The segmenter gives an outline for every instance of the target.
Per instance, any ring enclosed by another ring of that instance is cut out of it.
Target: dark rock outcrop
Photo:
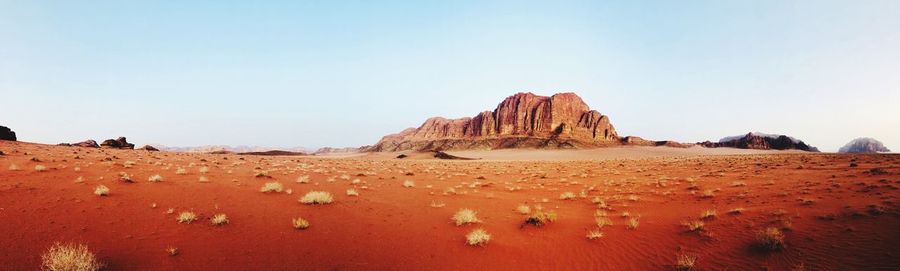
[[[94,148],[98,148],[100,147],[96,141],[92,140],[87,140],[80,142],[71,144],[72,146],[83,147]]]
[[[134,149],[134,144],[128,143],[125,137],[120,137],[114,140],[112,139],[105,140],[99,145],[104,148],[126,149]]]
[[[608,117],[591,109],[575,93],[562,93],[549,96],[541,96],[530,93],[518,93],[505,99],[492,111],[484,111],[471,118],[449,119],[438,117],[430,118],[417,128],[409,128],[397,134],[385,136],[377,143],[363,151],[392,151],[411,150],[426,151],[474,149],[527,148],[569,148],[592,147],[620,144],[618,136]]]
[[[15,141],[17,140],[16,135],[16,133],[9,128],[4,126],[0,126],[0,140]]]
[[[707,142],[697,143],[702,146],[711,148],[720,147],[728,147],[746,149],[761,149],[766,150],[770,149],[777,150],[790,150],[792,149],[815,152],[819,152],[817,148],[808,145],[802,141],[794,138],[783,135],[778,135],[758,133],[752,132],[742,136],[725,137],[718,142],[705,141]]]
[[[159,151],[159,149],[150,145],[145,145],[138,149],[149,151]]]
[[[884,146],[882,142],[872,138],[857,138],[848,143],[844,146],[840,148],[838,152],[843,153],[872,153],[891,152],[888,148]]]
[[[696,144],[684,143],[679,142],[666,140],[667,141],[659,141],[647,140],[640,137],[634,136],[626,136],[621,139],[621,143],[624,145],[641,146],[661,146],[681,148],[687,148],[695,145]]]

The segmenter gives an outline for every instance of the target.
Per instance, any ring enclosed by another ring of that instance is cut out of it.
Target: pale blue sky
[[[0,124],[12,127],[23,141],[54,143],[127,136],[136,144],[155,143],[176,146],[216,144],[283,146],[355,146],[375,143],[381,136],[418,125],[429,116],[462,117],[495,107],[504,97],[523,90],[546,95],[566,91],[577,92],[593,108],[609,116],[621,135],[694,142],[754,131],[789,134],[830,152],[856,137],[867,136],[881,140],[890,148],[900,148],[900,1],[501,1],[290,1],[259,4],[248,1],[0,1]]]

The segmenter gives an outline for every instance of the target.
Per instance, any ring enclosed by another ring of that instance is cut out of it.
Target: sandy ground
[[[0,206],[0,261],[6,270],[38,270],[41,254],[55,242],[86,243],[111,270],[660,270],[673,269],[678,255],[696,257],[696,270],[789,270],[802,267],[808,270],[900,270],[900,258],[894,248],[900,245],[900,214],[897,205],[900,165],[899,155],[852,155],[764,152],[717,149],[715,155],[696,149],[643,148],[607,150],[608,157],[585,151],[522,153],[511,151],[483,152],[450,152],[459,156],[485,158],[477,161],[403,160],[364,156],[341,158],[212,155],[93,149],[0,142]],[[784,233],[784,246],[772,252],[755,247],[756,233],[770,226]],[[522,205],[557,214],[558,219],[542,227],[522,226],[527,216],[515,210]],[[306,205],[297,201],[308,191],[330,191],[335,202],[323,205]],[[457,226],[450,219],[461,207],[476,210],[479,223]],[[485,229],[492,237],[485,246],[467,246],[465,235],[475,229]],[[181,211],[195,211],[201,219],[189,224],[175,222]],[[286,190],[276,194],[259,192],[265,182],[280,182]],[[222,226],[211,225],[208,218],[219,213],[227,214],[230,222]],[[296,216],[309,220],[310,228],[297,231],[290,223]],[[101,184],[111,188],[108,196],[93,195],[94,188]],[[682,224],[694,221],[704,221],[704,227],[692,232]],[[594,229],[604,236],[590,241],[585,235]],[[175,246],[180,253],[171,257],[164,249]],[[147,182],[155,173],[163,176],[162,182]],[[714,210],[717,215],[701,219],[701,213]],[[346,189],[358,190],[359,196],[347,196]],[[297,183],[299,176],[309,176],[309,183]],[[603,218],[612,225],[598,226],[597,219]],[[120,180],[124,171],[134,182]],[[415,187],[403,187],[406,180],[414,182]],[[569,191],[574,198],[560,199]],[[175,174],[182,167],[187,174]]]

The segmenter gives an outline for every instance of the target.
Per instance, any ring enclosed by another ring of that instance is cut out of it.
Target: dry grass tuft
[[[42,165],[37,165],[34,167],[35,171],[41,172],[46,171],[47,171],[47,167]]]
[[[221,225],[227,224],[230,222],[225,214],[215,214],[210,220],[212,225],[220,226]]]
[[[176,219],[178,223],[185,223],[189,224],[194,221],[197,220],[197,216],[194,212],[184,211],[186,212],[181,212]]]
[[[149,182],[159,182],[163,181],[163,177],[161,175],[157,174],[156,175],[150,176],[148,179]]]
[[[359,196],[359,194],[355,189],[351,188],[346,190],[346,194],[349,196]]]
[[[757,232],[755,238],[755,246],[758,248],[771,251],[781,249],[784,245],[784,236],[782,232],[777,228],[773,227],[769,227],[764,230]]]
[[[587,233],[586,238],[590,240],[598,239],[599,238],[603,237],[603,233],[598,229],[596,230],[592,230]]]
[[[700,231],[704,230],[705,223],[703,221],[699,220],[692,220],[694,221],[690,221],[682,222],[681,224],[690,231],[693,232]]]
[[[707,219],[705,220],[714,219],[717,215],[717,211],[714,209],[710,209],[702,212],[700,216],[701,219]]]
[[[279,193],[283,191],[283,186],[281,183],[277,182],[267,182],[260,188],[260,192],[265,193],[274,192]]]
[[[175,174],[179,175],[183,175],[187,174],[187,170],[183,168],[179,167],[178,169],[177,167]]]
[[[703,198],[711,198],[715,196],[714,191],[715,190],[705,190],[701,196]]]
[[[55,243],[42,257],[42,265],[40,269],[50,271],[93,271],[100,270],[104,265],[97,260],[95,255],[90,251],[86,245],[82,244],[72,244],[74,243],[65,244]]]
[[[19,171],[20,169],[17,165],[13,164],[10,164],[9,168],[8,166],[8,170],[13,171]]]
[[[165,249],[165,251],[171,256],[175,256],[179,254],[179,252],[178,248],[170,246]]]
[[[524,204],[519,204],[521,205],[517,206],[516,211],[520,213],[521,214],[528,214],[531,212],[531,208],[528,205]]]
[[[738,208],[734,208],[728,211],[729,214],[736,215],[740,214],[744,212],[744,208],[740,207],[736,207]]]
[[[627,229],[631,229],[633,230],[638,228],[639,224],[639,218],[637,217],[633,217],[629,218],[627,225],[626,223],[626,227]]]
[[[310,191],[299,200],[301,203],[308,204],[328,204],[333,202],[333,198],[331,194],[327,192],[321,191]]]
[[[692,255],[681,253],[676,256],[676,261],[673,268],[677,271],[689,271],[693,270],[696,263],[697,257]]]
[[[94,194],[100,196],[106,196],[109,194],[110,190],[109,188],[103,185],[97,185],[99,186],[95,187]]]
[[[311,178],[307,175],[301,175],[303,176],[299,176],[296,181],[298,183],[309,183],[309,180]]]
[[[298,217],[293,219],[292,220],[292,224],[295,229],[307,229],[309,226],[309,222],[306,220],[300,217]]]
[[[545,212],[542,210],[536,210],[534,213],[527,217],[525,221],[523,222],[522,226],[529,225],[533,225],[539,227],[541,227],[552,222],[556,221],[558,215],[554,212]]]
[[[466,235],[466,244],[473,246],[482,246],[486,245],[489,240],[491,239],[491,235],[487,233],[484,229],[477,229],[472,231]]]
[[[573,199],[577,196],[572,192],[565,192],[561,194],[560,194],[559,198],[562,200],[566,200]]]
[[[477,223],[482,222],[476,217],[477,212],[470,209],[463,208],[458,211],[452,218],[456,225],[458,226],[470,223]]]
[[[415,183],[413,181],[409,180],[405,180],[403,183],[403,186],[407,188],[411,188],[415,187]]]

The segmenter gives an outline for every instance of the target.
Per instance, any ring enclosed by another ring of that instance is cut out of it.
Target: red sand
[[[339,159],[323,158],[185,154],[123,150],[105,150],[0,142],[0,200],[0,231],[6,235],[0,245],[0,260],[8,270],[38,270],[41,254],[56,241],[86,243],[111,270],[449,270],[472,269],[513,270],[670,270],[678,252],[697,256],[697,268],[705,270],[787,270],[800,266],[813,270],[900,270],[900,257],[894,249],[900,244],[900,214],[897,207],[900,160],[899,155],[849,155],[778,153],[737,155],[664,157],[594,161],[463,161],[370,159],[365,156]],[[751,248],[755,232],[770,226],[784,229],[787,246],[780,251],[764,252]],[[521,202],[558,212],[560,219],[543,227],[519,227],[526,217],[514,211]],[[612,226],[603,227],[603,238],[588,240],[585,235],[594,225],[595,195],[607,200]],[[703,234],[685,231],[680,222],[695,219],[706,209],[717,209],[718,217],[708,220]],[[297,200],[311,189],[332,192],[335,203],[315,206],[301,204]],[[475,209],[482,224],[455,226],[449,218],[460,208]],[[493,236],[485,247],[466,246],[464,234],[481,227]],[[259,193],[262,184],[273,181],[281,182],[294,193]],[[201,219],[191,224],[180,224],[174,219],[179,211],[195,210]],[[231,224],[219,227],[210,225],[208,218],[217,213],[227,214]],[[311,227],[303,231],[292,228],[291,219],[299,215],[310,221]],[[637,229],[626,229],[622,211],[640,217]],[[559,200],[562,192],[580,193],[593,185],[586,198]],[[97,184],[105,184],[112,191],[106,198],[92,194]],[[132,175],[133,183],[119,181],[119,171]],[[150,184],[148,176],[162,174],[164,181]],[[310,184],[295,183],[300,175],[310,175]],[[346,196],[345,190],[356,186],[359,197]],[[180,253],[170,257],[164,249],[177,246]],[[415,180],[416,188],[403,188],[403,180]],[[257,170],[267,171],[271,178],[253,176]],[[743,207],[743,214],[728,214],[728,209]],[[712,198],[700,197],[704,190],[715,190]],[[455,187],[456,195],[443,195],[447,187]],[[695,179],[698,190],[690,190],[688,179]],[[186,168],[189,174],[175,175],[178,167]],[[35,171],[36,164],[50,168],[44,172]],[[432,202],[446,203],[442,208],[430,207]],[[206,175],[197,171],[204,165],[210,169]],[[126,160],[137,164],[125,168]],[[8,170],[13,163],[21,170]],[[204,175],[210,182],[198,182]]]

